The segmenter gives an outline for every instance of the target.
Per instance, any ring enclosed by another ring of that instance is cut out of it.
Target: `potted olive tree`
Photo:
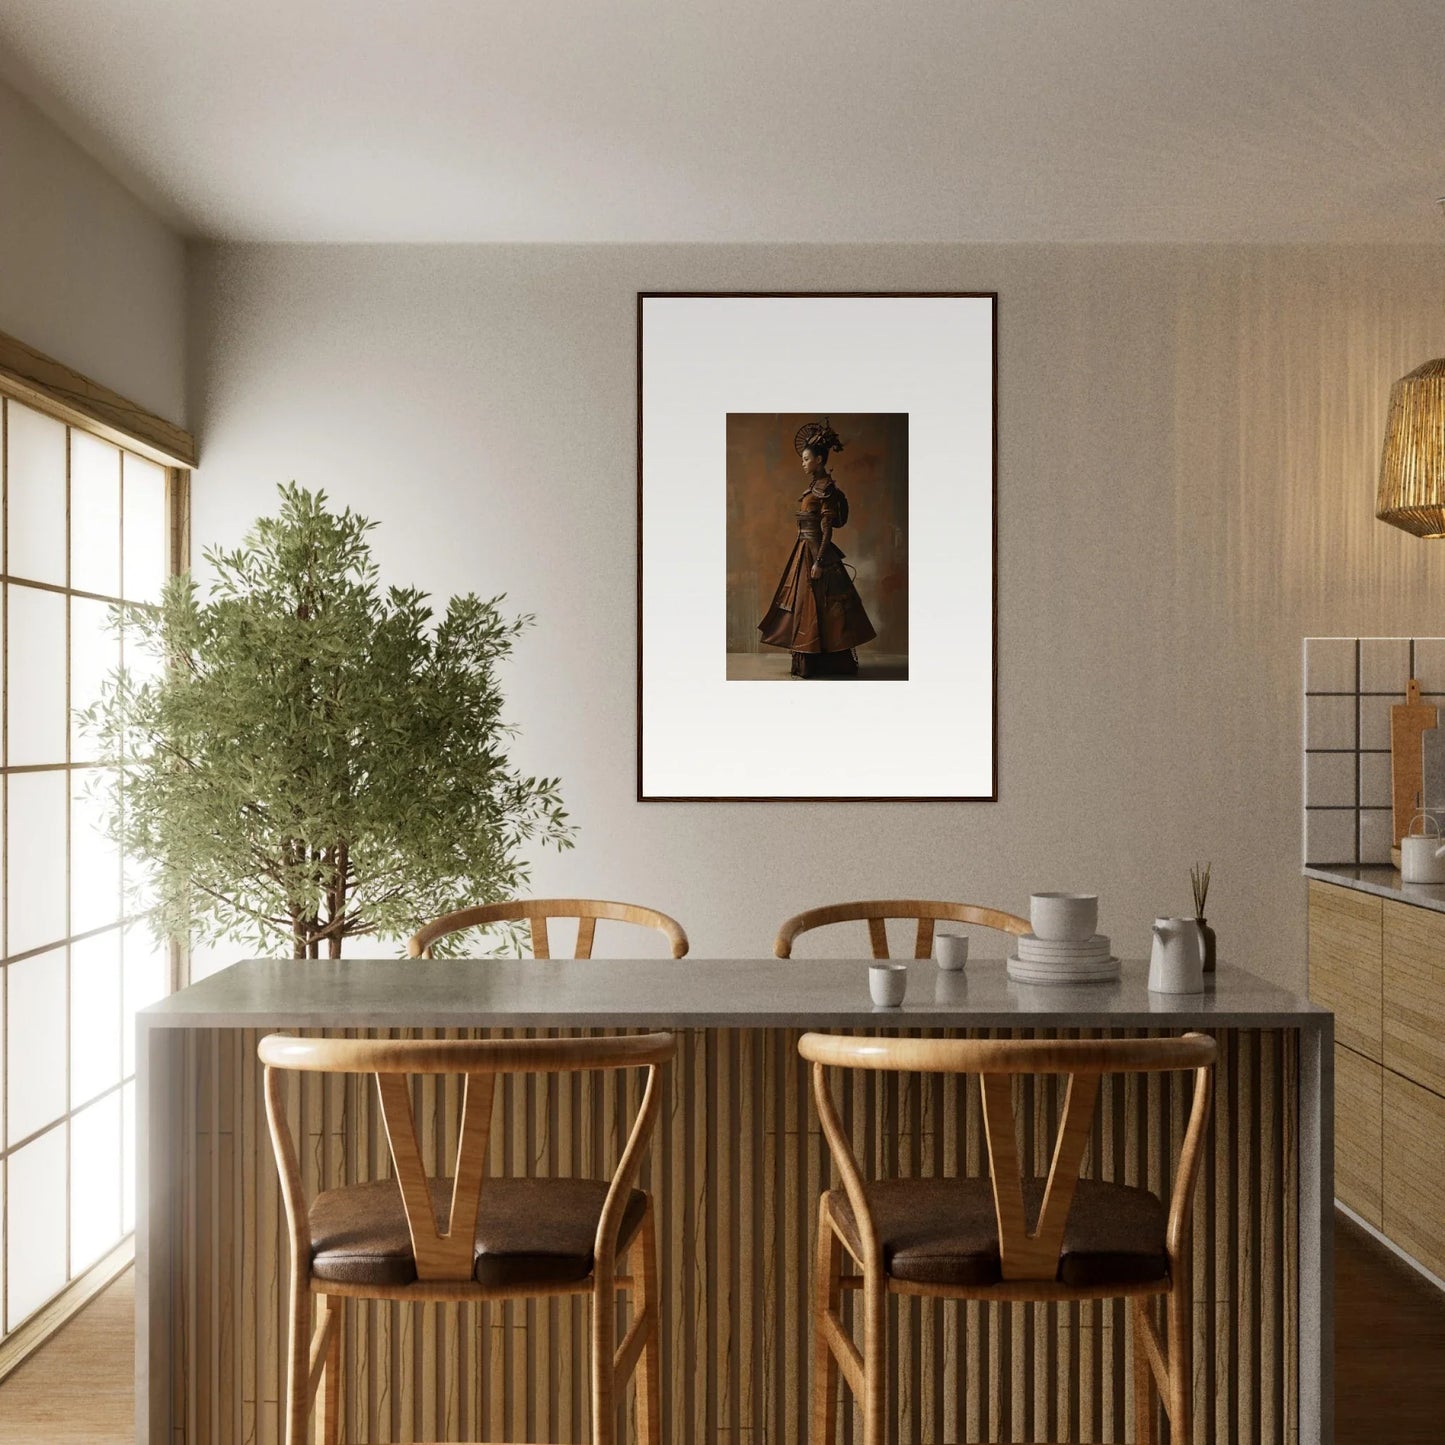
[[[238,550],[206,552],[214,577],[204,596],[189,575],[172,579],[159,606],[116,609],[128,661],[82,718],[108,771],[106,810],[110,835],[146,874],[146,900],[158,934],[199,942],[232,941],[264,954],[285,950],[298,958],[339,957],[346,939],[405,937],[429,917],[469,904],[515,896],[529,876],[523,850],[530,841],[570,847],[571,833],[555,779],[524,776],[509,762],[498,667],[531,617],[505,617],[499,598],[453,597],[438,620],[421,590],[381,586],[366,536],[375,524],[293,484],[282,487],[279,514],[259,520]]]

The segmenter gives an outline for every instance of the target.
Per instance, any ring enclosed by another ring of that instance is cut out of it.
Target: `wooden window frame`
[[[163,466],[166,472],[167,570],[171,576],[188,569],[190,560],[190,474],[198,459],[193,435],[19,340],[0,332],[0,395]],[[101,1259],[73,1279],[0,1343],[1,1381],[132,1263],[135,1237],[131,1231]],[[181,946],[171,944],[169,990],[183,986],[189,968]],[[66,1199],[69,1210],[71,1179],[67,1149]],[[0,1031],[6,1025],[0,990]],[[2,1219],[8,1233],[8,1197]],[[74,1112],[67,1095],[66,1119]],[[73,588],[54,589],[70,594]]]

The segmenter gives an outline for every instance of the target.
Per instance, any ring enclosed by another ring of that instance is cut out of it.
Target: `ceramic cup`
[[[935,936],[934,947],[934,956],[939,968],[946,971],[958,971],[964,968],[968,959],[969,939],[966,935],[941,933]]]
[[[899,1007],[904,1000],[908,979],[908,964],[900,962],[876,962],[869,965],[869,986],[873,1002],[880,1007]]]
[[[1097,929],[1098,895],[1067,892],[1039,892],[1030,895],[1030,919],[1034,935],[1041,940],[1058,941],[1085,941],[1093,937]]]

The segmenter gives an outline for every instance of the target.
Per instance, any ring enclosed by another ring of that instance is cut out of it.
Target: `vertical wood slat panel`
[[[643,1181],[656,1195],[663,1270],[663,1406],[670,1441],[802,1442],[806,1417],[811,1249],[817,1191],[832,1183],[793,1030],[684,1032]],[[185,1157],[172,1238],[182,1267],[173,1275],[178,1437],[202,1445],[279,1441],[284,1374],[286,1244],[275,1171],[260,1107],[255,1033],[208,1031],[187,1035],[180,1121]],[[1214,1127],[1197,1192],[1194,1233],[1196,1445],[1254,1441],[1297,1445],[1297,1039],[1291,1032],[1222,1032]],[[570,1297],[545,1306],[347,1306],[343,1437],[358,1444],[406,1438],[544,1438],[564,1444],[587,1439],[587,1300]],[[1115,1305],[991,1307],[906,1301],[892,1310],[890,1439],[1133,1439],[1125,1313]],[[978,1173],[985,1167],[976,1079],[836,1076],[843,1118],[868,1173]],[[494,1171],[606,1175],[640,1094],[636,1082],[596,1075],[548,1081],[515,1077],[499,1092],[491,1161]],[[1188,1105],[1186,1076],[1106,1079],[1085,1173],[1163,1188],[1176,1161]],[[309,1189],[387,1176],[391,1169],[371,1081],[291,1077],[287,1089]],[[459,1098],[455,1081],[430,1081],[421,1103],[428,1162],[440,1159],[455,1137]],[[1024,1147],[1038,1168],[1045,1160],[1059,1113],[1053,1088],[1025,1083],[1020,1100]],[[844,1390],[840,1439],[860,1438]]]

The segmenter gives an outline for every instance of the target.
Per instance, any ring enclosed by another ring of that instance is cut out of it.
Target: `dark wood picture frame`
[[[636,309],[637,538],[636,543],[636,796],[639,802],[674,803],[957,803],[998,801],[999,768],[998,709],[999,671],[998,648],[998,427],[999,416],[998,331],[999,297],[997,291],[823,291],[685,291],[638,291]],[[645,526],[644,428],[645,304],[653,299],[853,299],[987,300],[991,305],[990,404],[990,521],[989,544],[990,572],[990,734],[992,749],[989,792],[968,794],[834,795],[830,796],[769,794],[743,795],[649,793],[644,786],[644,666]]]

